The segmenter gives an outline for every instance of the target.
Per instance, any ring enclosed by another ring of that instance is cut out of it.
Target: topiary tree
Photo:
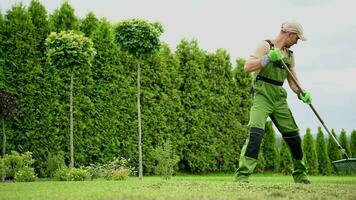
[[[331,172],[331,163],[327,153],[326,145],[324,135],[322,131],[321,127],[318,127],[318,131],[316,143],[316,150],[317,154],[318,162],[319,173],[325,175],[329,175]]]
[[[116,36],[116,40],[121,49],[125,51],[134,56],[137,60],[137,104],[138,116],[139,148],[139,177],[141,181],[143,179],[142,146],[142,138],[141,115],[141,110],[140,95],[141,91],[140,84],[141,69],[140,65],[141,59],[155,52],[159,49],[160,43],[159,37],[163,32],[163,27],[158,23],[150,23],[144,20],[138,19],[128,19],[130,20],[125,20],[117,24],[115,28]]]
[[[348,156],[351,156],[356,157],[356,130],[353,130],[351,134],[350,143],[351,155]]]
[[[310,174],[317,174],[318,172],[318,165],[316,152],[315,145],[313,137],[309,128],[306,130],[306,134],[304,135],[303,142],[303,150],[305,153],[305,157],[304,159],[307,167]]]
[[[46,40],[47,49],[47,53],[48,63],[55,66],[59,69],[69,69],[70,79],[70,100],[69,104],[70,110],[70,167],[74,167],[74,153],[73,136],[74,132],[73,119],[73,100],[74,78],[74,74],[77,74],[79,77],[84,75],[75,71],[80,71],[80,68],[85,68],[90,67],[94,56],[95,50],[94,50],[92,41],[80,33],[76,33],[72,31],[63,31],[59,33],[52,32]]]
[[[4,91],[0,91],[0,115],[2,128],[3,132],[3,136],[2,155],[5,156],[6,152],[6,144],[7,140],[5,128],[5,124],[4,122],[6,117],[9,117],[13,115],[18,111],[16,105],[17,105],[17,101],[15,97],[9,93]]]

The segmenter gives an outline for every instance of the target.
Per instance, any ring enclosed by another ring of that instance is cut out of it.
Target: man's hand
[[[312,102],[311,94],[307,91],[303,90],[305,91],[303,91],[298,94],[298,98],[304,102],[304,103],[311,104]]]
[[[278,61],[283,59],[284,57],[282,53],[279,48],[274,48],[270,50],[268,54],[268,56],[270,60],[271,61],[273,62]]]

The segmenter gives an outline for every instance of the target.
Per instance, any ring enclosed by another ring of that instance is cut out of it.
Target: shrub
[[[6,171],[4,161],[3,159],[0,159],[0,180],[3,181],[5,180],[6,176]]]
[[[64,154],[63,152],[59,152],[59,153],[55,155],[49,154],[48,157],[46,161],[46,174],[50,177],[52,178],[53,177],[55,172],[59,169],[65,166],[64,158]]]
[[[55,180],[64,181],[83,181],[90,177],[90,175],[88,171],[84,169],[80,168],[75,168],[61,167],[63,168],[59,168],[54,174],[54,178]]]
[[[62,181],[68,181],[70,180],[69,169],[70,168],[64,167],[57,169],[54,174],[53,177],[55,180]]]
[[[158,147],[151,153],[153,158],[157,161],[157,165],[155,169],[156,173],[156,174],[163,175],[166,180],[170,179],[174,172],[174,168],[177,164],[179,161],[179,156],[175,155],[174,155],[171,143],[167,140],[162,147]]]
[[[31,182],[36,180],[37,178],[35,174],[34,169],[27,166],[24,167],[16,172],[14,179],[15,181],[20,182]]]
[[[102,165],[100,165],[90,164],[90,165],[85,167],[85,168],[88,172],[91,180],[99,178],[105,176],[103,175],[104,173],[104,169],[103,171]]]
[[[69,172],[70,176],[70,180],[73,181],[83,181],[89,178],[90,175],[88,171],[84,169],[80,168],[70,168]]]
[[[99,171],[101,170],[103,175],[105,179],[110,180],[126,180],[129,176],[130,174],[134,173],[134,168],[129,166],[128,164],[128,160],[124,159],[126,158],[120,157],[122,158],[116,158],[111,162],[108,164],[104,164],[100,166],[101,168]]]
[[[117,169],[114,169],[106,171],[105,178],[108,180],[124,180],[128,179],[131,172],[131,170],[126,168],[121,168]]]
[[[3,181],[5,178],[10,179],[14,179],[16,175],[16,173],[26,167],[29,168],[31,168],[31,166],[34,162],[36,160],[32,159],[32,154],[31,152],[27,152],[20,154],[18,152],[14,151],[12,151],[11,154],[3,156],[5,157],[0,160],[2,160],[2,164],[0,164],[4,167],[0,167],[2,172],[0,172],[0,173],[5,175],[2,178]]]

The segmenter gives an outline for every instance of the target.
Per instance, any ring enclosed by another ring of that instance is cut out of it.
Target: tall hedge
[[[34,36],[35,31],[35,27],[32,22],[30,14],[22,4],[16,4],[5,14],[4,33],[4,45],[5,61],[3,71],[5,75],[4,79],[5,85],[5,90],[13,94],[18,100],[18,104],[19,112],[15,119],[6,123],[6,126],[10,127],[9,132],[9,149],[18,149],[22,151],[32,151],[37,157],[43,150],[33,148],[38,141],[45,139],[39,130],[38,125],[43,123],[41,110],[38,104],[43,101],[41,90],[42,77],[41,76],[42,68],[39,62],[37,51],[37,42]]]

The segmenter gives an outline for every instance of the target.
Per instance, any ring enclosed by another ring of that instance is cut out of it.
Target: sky
[[[236,0],[149,0],[67,0],[75,10],[76,15],[82,18],[91,10],[98,18],[107,18],[110,22],[115,23],[123,19],[142,18],[152,22],[160,22],[163,26],[165,31],[161,37],[161,41],[166,42],[173,51],[182,39],[198,39],[199,47],[212,53],[220,48],[225,49],[229,52],[234,66],[236,58],[247,58],[261,41],[267,39],[274,39],[279,33],[281,24],[285,21],[292,20],[301,23],[308,41],[304,42],[300,41],[291,48],[294,52],[298,77],[304,89],[308,90],[312,96],[314,106],[329,129],[334,128],[336,133],[340,133],[342,128],[349,134],[356,129],[356,52],[354,48],[356,44],[356,21],[355,2],[351,0],[253,0],[246,1]],[[309,107],[298,100],[296,95],[290,89],[288,84],[283,84],[288,93],[288,102],[301,133],[303,135],[308,127],[314,134],[321,124]],[[0,8],[3,14],[16,3],[21,2],[25,5],[29,5],[30,0],[0,0]],[[50,14],[61,6],[63,0],[40,0]]]

